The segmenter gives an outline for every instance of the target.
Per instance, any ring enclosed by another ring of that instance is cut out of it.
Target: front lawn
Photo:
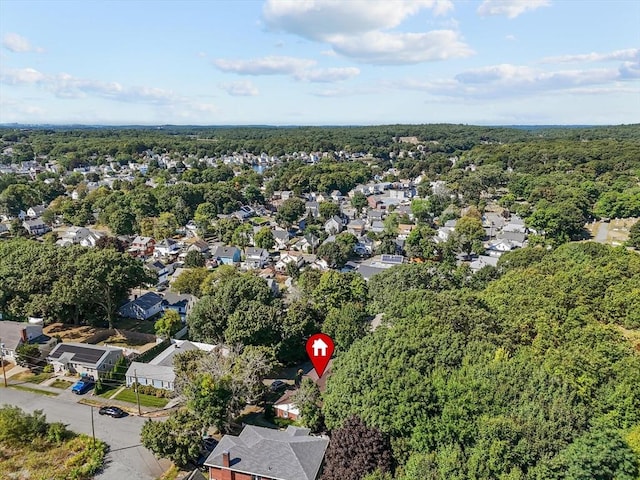
[[[155,408],[162,408],[166,406],[169,400],[170,399],[154,397],[156,396],[146,395],[141,393],[139,396],[140,400],[140,404],[143,406]],[[137,404],[136,393],[130,388],[126,388],[120,392],[114,399],[135,404]]]
[[[46,380],[47,380],[53,377],[53,373],[43,373],[35,374],[29,371],[24,372],[19,374],[12,377],[13,380],[26,381],[26,382],[39,384]]]
[[[73,382],[66,380],[61,379],[57,379],[49,385],[52,387],[62,389],[66,389],[73,385]]]

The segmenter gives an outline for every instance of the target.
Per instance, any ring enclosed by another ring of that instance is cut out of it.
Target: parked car
[[[285,388],[287,385],[284,381],[280,380],[275,380],[270,386],[270,391],[275,392]]]
[[[128,415],[127,414],[127,413],[118,407],[114,406],[104,406],[99,409],[99,414],[102,415],[106,415],[110,416],[114,418],[120,418]]]
[[[218,442],[215,438],[207,436],[203,438],[199,456],[195,462],[196,466],[201,467],[205,464],[204,463],[216,446],[217,446]]]
[[[93,379],[89,377],[83,377],[72,386],[72,392],[79,395],[83,394],[90,390],[94,385]]]

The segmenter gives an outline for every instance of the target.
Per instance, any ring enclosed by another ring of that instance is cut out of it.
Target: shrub
[[[53,366],[49,364],[47,364],[47,365],[43,367],[43,373],[53,373]]]

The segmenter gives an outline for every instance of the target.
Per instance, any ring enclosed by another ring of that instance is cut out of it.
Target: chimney
[[[21,334],[21,339],[24,344],[28,343],[27,329],[26,328],[22,328],[20,332]]]
[[[222,460],[223,466],[224,467],[230,467],[230,455],[228,451],[224,451],[222,454],[223,462]]]

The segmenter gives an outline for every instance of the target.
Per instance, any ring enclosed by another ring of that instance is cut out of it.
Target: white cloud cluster
[[[234,96],[257,96],[259,92],[256,86],[252,82],[244,80],[235,82],[225,83],[220,85],[229,95]]]
[[[408,80],[393,86],[403,88],[421,90],[433,95],[455,98],[478,99],[525,96],[538,93],[555,92],[577,93],[581,92],[604,93],[627,93],[631,92],[640,93],[637,85],[629,82],[640,77],[640,63],[628,61],[622,63],[616,68],[566,69],[548,71],[528,66],[505,64],[488,66],[465,71],[450,79],[442,79],[434,81]],[[603,57],[611,58],[616,57],[615,51],[610,54],[602,54]],[[625,56],[617,56],[617,58],[628,58]]]
[[[44,49],[32,45],[29,40],[22,36],[16,33],[8,33],[3,36],[2,43],[3,47],[8,50],[15,53],[24,53],[31,52],[40,53],[44,52]]]
[[[512,19],[528,11],[532,11],[545,6],[550,6],[550,0],[484,0],[477,10],[477,13],[481,16],[506,16]]]
[[[313,60],[292,57],[276,56],[267,57],[245,60],[238,60],[216,59],[212,62],[215,67],[224,72],[255,76],[266,75],[288,75],[297,80],[318,83],[326,83],[342,81],[357,76],[361,71],[356,67],[315,68],[317,62]]]
[[[117,82],[105,82],[97,80],[79,78],[65,73],[53,75],[43,73],[33,68],[24,68],[20,69],[8,69],[0,72],[0,82],[9,85],[38,85],[52,92],[60,98],[83,98],[89,96],[95,96],[122,102],[161,104],[173,103],[177,98],[172,92],[157,88],[138,86],[126,87]]]
[[[213,60],[213,64],[221,71],[235,73],[243,75],[287,75],[294,74],[299,71],[314,66],[316,62],[312,60],[280,56],[268,56],[268,57],[246,60],[237,60],[217,59]]]
[[[630,49],[624,49],[606,53],[598,53],[594,52],[586,54],[567,55],[542,58],[541,63],[567,63],[590,62],[623,61],[629,60],[630,61],[640,61],[640,48],[632,48]]]
[[[80,78],[64,73],[52,75],[44,73],[32,68],[8,69],[0,71],[0,83],[16,86],[35,86],[51,93],[59,99],[99,98],[127,104],[149,105],[160,109],[163,115],[198,121],[203,114],[211,114],[219,111],[215,105],[203,102],[199,99],[193,99],[176,95],[171,91],[155,87],[141,86],[125,86],[117,82],[106,82],[98,80]],[[26,115],[30,118],[36,118],[37,111],[28,112],[13,105],[7,105],[6,111],[2,111],[2,118],[9,122],[12,115]],[[87,117],[83,121],[95,120],[95,112],[87,112]]]
[[[268,28],[297,35],[308,40],[329,43],[335,52],[363,63],[380,64],[407,64],[469,56],[474,52],[464,43],[457,30],[443,30],[414,33],[388,31],[398,26],[409,17],[427,9],[432,11],[434,15],[444,15],[454,8],[451,0],[407,0],[385,1],[353,0],[346,1],[336,0],[310,0],[290,1],[268,0],[263,9],[263,19]]]

